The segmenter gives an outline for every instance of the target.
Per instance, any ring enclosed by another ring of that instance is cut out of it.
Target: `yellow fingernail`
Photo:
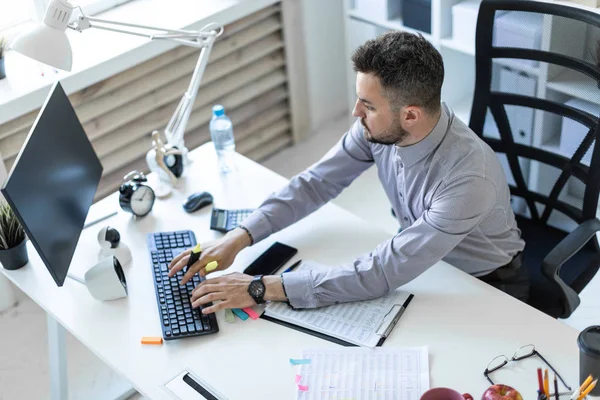
[[[212,261],[208,263],[205,268],[206,272],[210,272],[218,268],[218,262],[216,261]]]
[[[199,243],[193,248],[192,252],[195,253],[200,253],[202,250],[201,244]]]

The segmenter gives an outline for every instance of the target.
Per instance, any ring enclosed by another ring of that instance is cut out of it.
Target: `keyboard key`
[[[195,325],[192,323],[187,325],[187,328],[190,333],[192,333],[196,331]]]
[[[196,331],[201,332],[204,330],[202,322],[200,320],[196,320],[198,321],[195,321],[195,325]]]
[[[180,326],[180,330],[182,334],[188,333],[188,330],[186,325],[182,325],[184,326]]]

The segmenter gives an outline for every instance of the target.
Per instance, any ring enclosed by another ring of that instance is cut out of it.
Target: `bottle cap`
[[[218,117],[224,115],[224,108],[222,105],[218,104],[212,107],[213,115]]]

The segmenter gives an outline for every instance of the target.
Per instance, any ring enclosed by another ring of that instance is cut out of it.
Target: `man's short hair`
[[[383,34],[376,38],[368,41],[356,49],[352,57],[355,71],[373,74],[379,78],[384,91],[384,95],[390,102],[392,108],[396,110],[403,106],[414,105],[422,107],[429,113],[435,113],[440,109],[441,95],[441,89],[444,77],[444,69],[442,57],[432,44],[421,35],[398,31],[394,31]]]

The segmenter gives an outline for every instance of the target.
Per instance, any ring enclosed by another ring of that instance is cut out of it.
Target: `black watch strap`
[[[264,297],[266,290],[263,280],[263,275],[256,275],[253,280],[249,283],[248,291],[250,295],[257,304],[264,304],[265,302]]]

